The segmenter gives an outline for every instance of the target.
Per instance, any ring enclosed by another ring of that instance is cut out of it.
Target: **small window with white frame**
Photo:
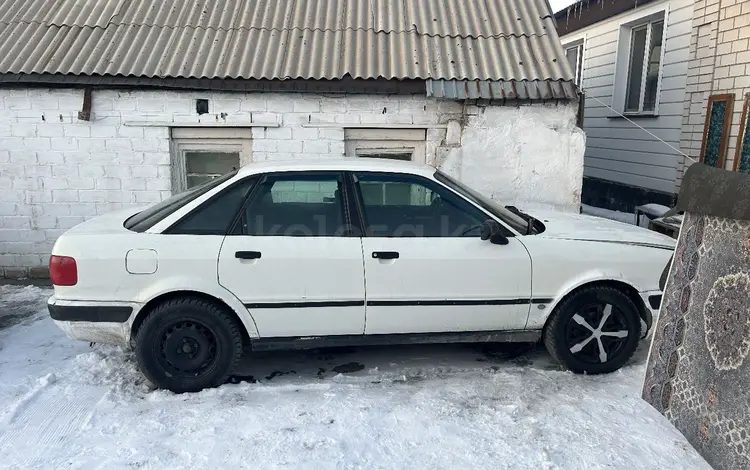
[[[583,63],[583,55],[584,45],[583,40],[579,40],[568,43],[563,46],[567,60],[574,74],[574,82],[578,87],[582,87]]]
[[[426,163],[426,129],[403,129],[349,128],[345,131],[346,157],[359,157],[382,158],[411,161],[419,163]]]
[[[174,193],[179,193],[211,180],[238,168],[250,162],[251,158],[251,140],[250,129],[213,129],[191,128],[172,128],[172,189]]]
[[[658,104],[663,63],[663,49],[666,19],[664,10],[628,23],[621,25],[617,54],[615,89],[615,106],[617,110],[630,115],[636,114],[653,115],[658,114]]]
[[[659,77],[661,66],[661,55],[664,26],[664,20],[649,22],[631,29],[629,62],[629,70],[627,84],[625,112],[654,112],[656,105]]]

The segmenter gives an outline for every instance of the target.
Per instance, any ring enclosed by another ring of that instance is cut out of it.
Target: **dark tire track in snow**
[[[65,441],[72,442],[78,435],[90,420],[97,405],[104,397],[107,391],[107,387],[95,387],[76,390],[75,395],[66,394],[63,386],[53,385],[37,391],[20,403],[13,404],[10,418],[0,432],[0,460],[6,468],[38,468],[49,463],[48,454],[59,455],[61,449],[66,449]]]

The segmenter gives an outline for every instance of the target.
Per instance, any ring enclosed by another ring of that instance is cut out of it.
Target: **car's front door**
[[[362,334],[364,330],[364,278],[361,239],[348,234],[342,174],[328,172],[308,173],[277,173],[264,176],[242,212],[241,219],[233,233],[226,237],[221,249],[218,268],[220,284],[237,295],[249,310],[262,337],[283,337]]]
[[[365,229],[363,244],[366,284],[366,334],[478,331],[521,329],[525,327],[531,302],[531,262],[529,254],[521,242],[511,235],[507,245],[497,245],[480,239],[482,223],[489,217],[473,205],[435,181],[411,175],[372,172],[354,174],[354,182]]]

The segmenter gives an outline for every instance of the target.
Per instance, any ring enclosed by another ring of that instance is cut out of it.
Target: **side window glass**
[[[238,212],[245,198],[257,179],[247,178],[225,190],[217,196],[212,198],[194,210],[186,217],[173,226],[168,232],[174,234],[221,235],[225,235]]]
[[[403,181],[387,181],[382,182],[370,181],[360,181],[360,188],[364,203],[370,205],[403,205],[426,206],[431,204],[433,196],[432,192],[423,186],[415,185],[411,183]]]
[[[361,197],[368,236],[378,237],[478,237],[481,232],[481,227],[486,218],[482,212],[450,191],[426,179],[412,176],[382,173],[357,174],[358,186]]]
[[[338,180],[330,180],[292,181],[288,180],[286,181],[277,181],[270,186],[270,192],[272,201],[276,203],[315,203],[334,202],[334,198],[338,189]]]
[[[262,236],[343,236],[347,234],[343,213],[343,191],[338,174],[300,175],[281,174],[268,176],[246,208],[243,219],[243,233],[247,235]]]

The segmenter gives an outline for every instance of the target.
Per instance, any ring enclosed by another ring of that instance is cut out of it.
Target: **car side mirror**
[[[491,243],[499,245],[505,245],[509,244],[508,238],[502,233],[502,229],[500,225],[496,220],[489,220],[485,221],[482,227],[482,231],[480,237],[483,240],[489,240]]]

